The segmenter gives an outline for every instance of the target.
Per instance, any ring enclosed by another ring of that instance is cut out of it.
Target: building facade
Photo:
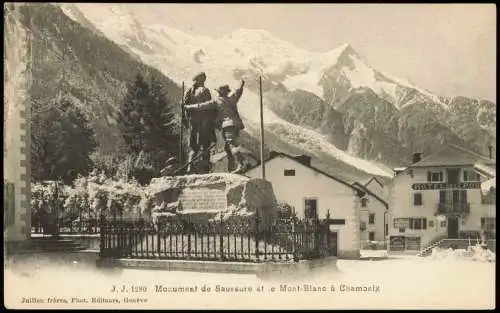
[[[496,165],[494,160],[456,146],[447,145],[440,152],[422,159],[419,154],[415,154],[413,164],[398,171],[389,188],[390,221],[389,226],[389,251],[407,251],[420,250],[441,239],[448,238],[478,238],[484,231],[488,237],[495,236],[494,222],[496,218],[494,198],[481,192],[481,182],[490,179],[475,169],[477,163],[494,170]]]
[[[26,92],[30,86],[30,72],[28,59],[29,55],[29,34],[20,24],[19,5],[8,5],[5,14],[4,31],[6,47],[4,54],[5,77],[4,84],[4,131],[3,136],[4,152],[4,243],[15,245],[28,243],[31,231],[30,194],[30,179],[31,175],[30,164],[30,113],[29,100]]]
[[[359,212],[360,200],[363,195],[363,191],[348,183],[311,166],[309,157],[305,156],[292,157],[282,153],[272,152],[264,164],[266,175],[266,179],[272,183],[274,192],[278,201],[284,202],[292,206],[299,218],[307,218],[316,216],[321,219],[330,214],[330,230],[336,233],[337,239],[337,256],[341,258],[358,258],[360,248],[359,233]],[[248,170],[244,175],[254,178],[261,178],[261,167],[257,166]]]
[[[367,247],[374,241],[380,244],[385,244],[388,233],[388,218],[389,210],[388,203],[367,186],[356,182],[355,181],[354,186],[365,191],[365,195],[360,200],[359,214],[360,226],[360,241],[361,247]],[[377,182],[375,186],[369,186],[379,192],[381,188],[373,188],[375,187],[379,187]]]

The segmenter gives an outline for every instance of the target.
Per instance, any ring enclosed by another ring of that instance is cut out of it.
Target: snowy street
[[[386,260],[374,261],[348,260],[338,260],[338,272],[315,271],[310,278],[292,281],[262,281],[254,275],[226,274],[123,269],[99,270],[94,267],[91,259],[77,261],[67,257],[58,259],[50,268],[43,259],[18,262],[7,266],[5,274],[5,294],[7,307],[38,308],[64,307],[87,308],[192,308],[326,308],[403,308],[408,306],[422,308],[473,308],[477,309],[493,308],[495,303],[495,264],[462,260],[422,258],[411,256],[395,256]],[[31,296],[46,302],[37,304],[25,303]],[[118,304],[106,302],[118,300]]]

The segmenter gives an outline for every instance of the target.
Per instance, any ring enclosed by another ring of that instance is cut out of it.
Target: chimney
[[[492,148],[494,148],[490,145],[488,146],[489,152],[489,158],[492,159],[493,159],[492,152]]]
[[[412,164],[419,162],[421,159],[421,153],[414,153],[412,156]]]
[[[295,159],[304,165],[310,167],[311,165],[311,157],[306,155],[298,155],[300,156],[296,156]]]

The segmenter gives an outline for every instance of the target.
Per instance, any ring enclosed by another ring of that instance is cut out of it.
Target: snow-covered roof
[[[346,181],[342,178],[335,176],[315,167],[310,164],[310,157],[306,155],[302,155],[292,156],[282,152],[275,151],[271,151],[268,158],[264,160],[264,164],[279,157],[284,157],[292,160],[308,168],[340,183],[360,193],[366,193],[365,188],[361,188],[364,186],[356,186],[360,183],[353,184]],[[247,169],[243,174],[244,175],[250,171],[258,167],[262,163],[258,162],[258,164]],[[309,160],[303,160],[309,158]]]
[[[479,163],[487,164],[491,164],[495,163],[495,161],[479,154],[475,152],[469,150],[462,147],[451,144],[445,144],[441,150],[425,158],[420,161],[413,164],[409,167],[424,167],[447,166],[458,166],[473,165]]]
[[[491,188],[495,188],[496,190],[496,177],[493,178],[481,183],[481,192],[484,194],[486,194],[490,192]]]
[[[475,168],[473,169],[481,175],[486,176],[490,178],[496,177],[496,169],[490,166],[488,166],[482,163],[475,163],[473,167]]]

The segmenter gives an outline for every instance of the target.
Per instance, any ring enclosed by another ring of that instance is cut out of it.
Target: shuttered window
[[[422,193],[414,193],[414,197],[413,201],[414,205],[419,206],[421,206],[423,202],[422,199]]]
[[[475,181],[480,181],[480,175],[474,171],[470,170],[464,170],[463,173],[463,180],[464,182]]]
[[[374,224],[375,222],[375,215],[374,213],[370,213],[369,216],[369,224]]]
[[[409,229],[413,229],[418,230],[423,229],[427,229],[427,219],[425,218],[410,218],[409,220],[410,224],[409,225]]]
[[[428,171],[427,174],[427,181],[430,182],[442,182],[443,180],[443,172],[441,171]]]
[[[293,169],[284,169],[284,176],[295,176],[295,170]]]

